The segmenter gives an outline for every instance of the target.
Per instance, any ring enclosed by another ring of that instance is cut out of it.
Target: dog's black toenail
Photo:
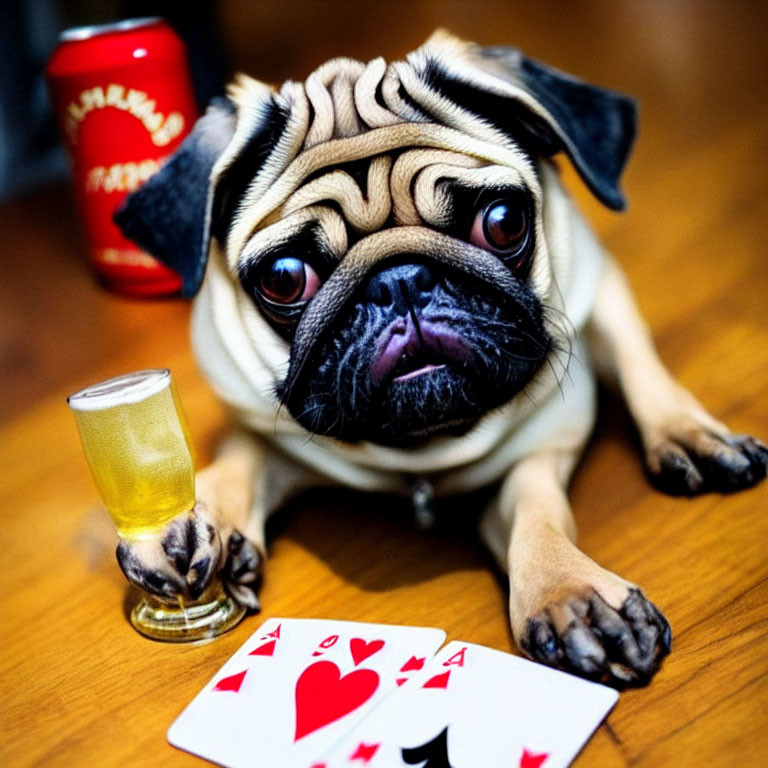
[[[234,552],[239,549],[242,545],[245,539],[243,535],[239,531],[235,529],[230,535],[228,542],[228,552]]]
[[[572,622],[561,635],[561,643],[566,657],[575,671],[580,675],[593,679],[600,679],[607,666],[607,657],[604,650],[586,627],[578,622]]]
[[[187,518],[184,531],[186,542],[186,548],[190,558],[194,552],[197,544],[197,537],[196,526],[194,518],[191,516]]]
[[[768,448],[759,441],[753,438],[747,437],[740,443],[739,447],[745,457],[749,460],[755,483],[765,477],[768,471]]]
[[[664,619],[664,623],[661,637],[663,646],[666,653],[670,653],[671,649],[672,636],[670,624]]]
[[[557,639],[549,622],[541,617],[537,616],[528,620],[525,633],[521,641],[521,645],[524,651],[533,659],[552,666],[558,667],[562,666],[562,653]]]
[[[704,479],[696,467],[689,459],[675,452],[668,452],[661,457],[659,472],[653,475],[651,479],[654,485],[661,490],[672,495],[691,495],[700,491],[704,485]]]
[[[211,558],[207,556],[194,563],[190,568],[187,580],[189,592],[192,599],[197,599],[207,587],[210,580],[211,562]]]
[[[256,588],[246,585],[225,581],[224,585],[227,592],[237,603],[246,609],[249,614],[259,613],[260,609],[260,605],[257,594]]]
[[[175,597],[184,591],[182,585],[175,583],[164,575],[155,573],[147,570],[143,570],[140,577],[140,586],[147,591],[153,594],[166,597]]]
[[[196,539],[194,521],[190,518],[181,525],[172,524],[160,543],[166,555],[180,574],[187,574],[191,558],[194,552]]]

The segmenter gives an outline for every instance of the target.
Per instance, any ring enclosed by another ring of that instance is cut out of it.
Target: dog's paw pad
[[[694,495],[706,492],[730,492],[749,488],[764,478],[768,467],[768,448],[756,439],[745,435],[728,435],[722,437],[703,430],[682,434],[659,444],[650,452],[648,461],[649,471],[654,485],[662,491],[675,495]]]
[[[632,588],[618,611],[609,605],[594,591],[589,598],[578,598],[550,605],[533,617],[529,618],[520,645],[529,657],[535,660],[571,673],[620,688],[647,684],[662,662],[671,649],[671,633],[669,624],[659,610],[636,588]]]
[[[264,558],[258,548],[238,531],[234,529],[227,542],[227,557],[221,575],[227,590],[236,601],[250,612],[254,613],[260,610],[258,595],[261,581]]]

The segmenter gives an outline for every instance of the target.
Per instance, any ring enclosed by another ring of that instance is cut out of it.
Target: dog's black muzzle
[[[531,381],[553,345],[544,325],[542,308],[529,286],[509,273],[498,261],[472,262],[469,270],[461,269],[456,259],[436,259],[427,254],[399,253],[385,260],[377,260],[358,282],[348,299],[336,308],[325,329],[312,328],[308,347],[297,332],[289,373],[278,393],[296,420],[312,432],[348,441],[366,440],[393,445],[413,443],[441,433],[465,433],[484,413],[509,401]],[[331,278],[345,266],[346,258]]]

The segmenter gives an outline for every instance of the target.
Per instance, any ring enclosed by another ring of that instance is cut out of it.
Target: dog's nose
[[[430,267],[423,263],[407,263],[386,266],[370,278],[363,295],[364,299],[384,307],[390,307],[399,314],[406,314],[413,308],[426,306],[436,283],[436,279]]]

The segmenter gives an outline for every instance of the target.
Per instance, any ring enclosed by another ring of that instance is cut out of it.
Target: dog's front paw
[[[118,562],[129,582],[166,602],[175,602],[179,596],[194,600],[198,599],[210,584],[221,560],[221,540],[204,504],[198,503],[192,511],[180,514],[167,523],[157,536],[140,539],[121,539],[116,552]]]
[[[648,600],[638,588],[632,587],[619,607],[613,608],[596,592],[551,603],[527,620],[520,645],[527,655],[535,660],[580,676],[620,688],[647,684],[659,668],[662,660],[671,649],[671,632],[668,622],[655,605]]]
[[[233,598],[250,612],[257,612],[261,609],[258,597],[258,592],[261,582],[264,557],[257,547],[237,530],[233,530],[227,541],[226,552],[226,559],[221,575],[226,589]]]
[[[664,438],[654,442],[647,452],[647,463],[652,482],[659,489],[672,495],[694,495],[707,492],[731,492],[751,487],[764,478],[768,467],[768,448],[756,439],[745,435],[719,434],[697,426],[686,426],[669,432]]]

